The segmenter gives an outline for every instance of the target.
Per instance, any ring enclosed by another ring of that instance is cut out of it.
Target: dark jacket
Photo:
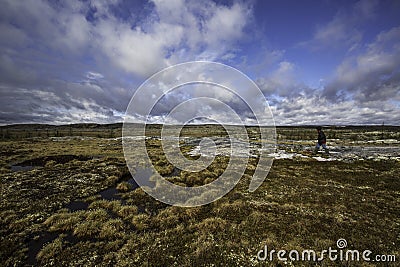
[[[321,145],[326,143],[326,136],[322,130],[319,130],[318,135],[318,144]]]

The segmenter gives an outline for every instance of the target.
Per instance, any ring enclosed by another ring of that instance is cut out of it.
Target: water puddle
[[[148,180],[152,174],[152,169],[148,168],[137,168],[135,174],[135,178],[134,180],[130,174],[126,177],[121,179],[121,181],[125,181],[130,184],[131,188],[130,190],[134,190],[139,187],[138,183],[135,181],[138,180],[142,184],[150,187],[155,186]],[[106,189],[97,193],[101,196],[101,199],[108,200],[119,200],[124,202],[116,185]],[[77,200],[78,201],[73,201],[63,206],[71,211],[87,210],[89,205],[90,204],[83,201]]]
[[[17,164],[15,165],[11,165],[11,171],[15,172],[22,171],[29,171],[35,169],[42,168],[41,166],[25,165],[21,165]]]
[[[31,265],[36,265],[37,262],[36,257],[39,252],[43,247],[46,244],[53,241],[54,239],[58,237],[59,234],[55,232],[44,232],[40,233],[40,238],[31,240],[29,243],[28,248],[29,246],[27,263]]]
[[[136,169],[135,177],[135,181],[132,177],[129,181],[128,179],[128,183],[129,183],[131,179],[133,184],[134,183],[138,188],[138,186],[136,182],[137,180],[141,185],[150,187],[154,187],[154,183],[150,181],[149,180],[149,179],[153,174],[152,168],[142,168],[142,167]]]
[[[371,159],[376,160],[400,160],[400,147],[393,146],[389,147],[379,147],[375,146],[371,147],[361,146],[358,147],[354,146],[329,146],[329,154],[326,154],[322,149],[316,153],[314,151],[315,148],[312,146],[304,146],[298,147],[287,145],[279,145],[279,149],[278,149],[273,153],[268,154],[275,159],[284,159],[305,158],[314,159],[320,161],[351,161]]]
[[[89,203],[81,201],[73,201],[64,206],[72,212],[81,210],[85,210],[88,209]]]
[[[59,155],[55,156],[48,156],[36,158],[17,163],[13,163],[10,167],[13,172],[22,171],[29,171],[35,169],[41,168],[45,166],[47,162],[53,161],[57,164],[64,164],[69,162],[73,160],[84,161],[89,160],[94,158],[92,157],[85,156],[79,155],[80,156],[74,155]]]

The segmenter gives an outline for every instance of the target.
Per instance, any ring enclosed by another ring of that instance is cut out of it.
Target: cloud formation
[[[220,5],[208,0],[201,4],[196,1],[160,1],[144,2],[138,7],[119,1],[92,1],[88,2],[74,1],[61,2],[33,1],[11,1],[4,1],[0,14],[0,46],[1,50],[0,71],[0,82],[2,90],[0,123],[39,122],[67,123],[74,121],[97,121],[103,122],[120,120],[134,89],[150,75],[163,68],[183,61],[200,59],[215,60],[228,54],[234,58],[234,44],[245,35],[244,30],[251,13],[250,7],[244,4],[236,3],[230,6]],[[131,9],[129,15],[124,17],[119,8],[122,4]],[[147,9],[147,17],[140,16]],[[19,112],[16,103],[23,112]]]
[[[368,44],[363,52],[357,55],[345,58],[341,64],[337,67],[335,77],[327,86],[324,91],[324,95],[330,99],[350,97],[357,101],[362,103],[372,101],[400,100],[400,94],[400,27],[395,27],[389,30],[379,33],[373,42]]]
[[[361,29],[362,24],[369,20],[373,19],[375,16],[375,12],[378,2],[377,0],[360,0],[350,8],[343,9],[337,12],[335,16],[327,23],[322,25],[318,25],[311,40],[302,43],[300,44],[315,50],[323,50],[325,51],[344,47],[350,51],[356,48],[360,43],[362,41],[363,33]]]
[[[399,6],[371,0],[363,0],[353,3],[346,3],[336,9],[332,9],[331,16],[314,20],[312,26],[296,20],[297,29],[282,28],[277,35],[271,35],[269,31],[275,14],[268,13],[269,9],[256,13],[253,1],[197,1],[193,0],[151,1],[98,0],[86,1],[4,0],[0,12],[0,124],[41,122],[48,123],[99,122],[103,123],[122,121],[128,103],[135,91],[149,76],[166,67],[179,63],[196,60],[208,60],[226,63],[242,71],[253,79],[261,89],[273,110],[277,124],[379,124],[383,122],[400,125],[400,20],[388,19],[392,10],[395,15],[400,11]],[[189,92],[181,90],[164,98],[154,112],[154,122],[162,118],[176,105],[192,97],[209,96],[226,100],[246,121],[251,121],[251,114],[234,96],[222,88],[195,86]],[[215,118],[229,120],[221,110],[211,104],[202,106],[193,105],[191,112],[195,115],[206,109],[215,109]],[[167,89],[169,80],[178,78],[176,74],[146,93],[149,99],[157,92]],[[290,11],[285,7],[277,17],[284,22],[291,19]],[[263,101],[242,87],[241,94],[252,101]],[[308,81],[305,77],[322,82],[317,85]],[[289,45],[280,45],[282,39]],[[231,79],[220,74],[222,79]]]

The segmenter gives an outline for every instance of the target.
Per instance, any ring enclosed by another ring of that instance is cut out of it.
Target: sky
[[[72,123],[107,123],[122,122],[129,102],[136,91],[151,75],[176,64],[193,61],[212,61],[232,66],[247,75],[261,90],[270,108],[276,125],[356,125],[371,124],[400,125],[400,15],[400,1],[393,0],[337,1],[324,0],[320,1],[241,1],[125,0],[64,1],[18,0],[0,0],[0,124],[33,123],[65,124]],[[197,89],[189,86],[162,99],[159,108],[153,110],[151,122],[159,122],[176,105],[194,96],[191,92]],[[241,101],[226,101],[243,120],[251,117]],[[220,86],[205,90],[223,102],[228,97]],[[209,120],[217,120],[222,114],[218,107],[210,105]],[[256,98],[258,94],[251,95],[245,88],[243,94]],[[143,98],[143,104],[149,99]]]

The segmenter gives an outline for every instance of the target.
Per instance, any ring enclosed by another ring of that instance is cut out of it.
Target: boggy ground
[[[278,261],[276,255],[271,263],[257,260],[257,252],[267,245],[269,249],[299,250],[312,249],[318,252],[331,247],[336,249],[336,242],[340,237],[347,240],[347,248],[362,251],[367,249],[373,252],[371,256],[379,254],[395,255],[398,262],[400,255],[400,183],[398,176],[400,165],[398,160],[377,158],[349,161],[318,161],[310,157],[275,160],[270,172],[262,186],[252,193],[248,193],[248,184],[256,164],[256,159],[251,160],[241,182],[227,195],[214,203],[194,208],[179,208],[166,205],[151,198],[142,189],[133,187],[125,181],[130,178],[124,161],[120,138],[76,137],[57,137],[23,138],[16,140],[4,139],[1,143],[1,156],[0,253],[1,265],[8,266],[38,265],[43,266],[234,266],[292,265],[299,266],[373,266],[375,262],[333,262],[326,258],[322,261],[314,262],[303,261],[291,262]],[[177,172],[160,153],[154,153],[153,159],[157,169],[168,175],[170,181],[196,186],[216,178],[223,170],[227,158],[221,157],[204,173],[196,177],[184,172]],[[296,129],[293,139],[288,138],[289,129],[278,129],[279,143],[291,145],[293,140],[304,140],[307,134],[313,134],[310,129]],[[99,194],[102,190],[114,186],[120,191],[117,198],[106,200]],[[33,169],[13,172],[11,166],[18,163],[35,165]],[[362,140],[343,138],[348,132],[339,129],[335,139],[348,143]],[[371,131],[364,133],[368,140],[381,140],[382,132]],[[88,204],[80,208],[70,209],[69,203],[78,200]],[[397,132],[387,132],[386,140],[398,137]],[[155,151],[159,149],[157,140],[153,140],[150,147]],[[183,152],[189,152],[191,148],[184,148]]]

